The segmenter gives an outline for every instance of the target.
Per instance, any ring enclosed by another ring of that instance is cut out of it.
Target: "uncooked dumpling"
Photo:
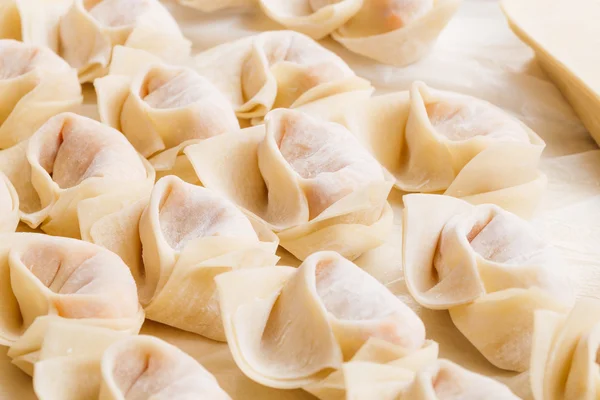
[[[598,358],[600,347],[600,300],[591,298],[580,299],[568,314],[562,314],[544,310],[537,311],[535,317],[535,328],[532,347],[530,377],[533,396],[534,400],[574,400],[585,399],[594,400],[600,398],[600,374]]]
[[[158,58],[144,51],[117,46],[114,50],[108,76],[96,80],[94,84],[98,98],[100,117],[103,122],[121,131],[139,152],[147,157],[161,175],[169,173],[176,174],[185,179],[189,175],[194,176],[190,165],[185,166],[187,159],[180,154],[185,146],[196,141],[228,132],[239,130],[239,125],[232,106],[213,84],[189,68],[169,66]]]
[[[212,12],[227,8],[240,7],[246,6],[254,4],[255,0],[177,0],[177,2],[183,5],[194,8],[198,9],[204,12]]]
[[[0,233],[10,232],[14,232],[18,225],[20,217],[19,210],[19,199],[16,190],[8,178],[4,174],[0,173]]]
[[[386,199],[393,183],[379,164],[343,126],[315,118],[300,112],[288,110],[274,110],[267,115],[264,125],[212,138],[188,147],[185,151],[204,186],[223,194],[235,203],[268,223],[278,234],[282,246],[301,260],[318,250],[334,250],[353,260],[366,251],[382,244],[391,228],[392,214]]]
[[[100,326],[120,331],[137,333],[144,319],[143,312],[139,304],[135,282],[128,268],[117,255],[98,246],[78,240],[31,233],[14,233],[1,235],[0,268],[1,280],[0,301],[3,312],[0,321],[0,343],[11,347],[8,354],[17,365],[30,373],[30,362],[37,356],[30,351],[33,345],[43,338],[48,324],[53,320],[69,319],[81,324]]]
[[[92,210],[86,209],[88,203],[102,196],[119,196],[125,205],[126,201],[135,201],[149,193],[154,181],[154,171],[147,161],[140,156],[121,133],[94,120],[71,113],[62,113],[48,120],[31,138],[27,143],[0,152],[0,168],[14,184],[20,197],[21,219],[33,228],[40,227],[47,233],[78,238],[82,237],[82,227],[80,219],[88,211],[100,216],[103,205],[94,205]]]
[[[39,0],[8,0],[17,3],[20,16],[21,38],[25,43],[47,46],[63,58],[78,71],[80,82],[90,82],[97,78],[106,74],[114,45],[119,45],[146,50],[170,62],[182,62],[189,56],[190,42],[184,38],[175,20],[158,0],[60,0],[49,2]]]
[[[259,0],[261,7],[268,16],[288,28],[306,34],[315,39],[320,39],[332,33],[333,38],[352,51],[383,63],[399,66],[403,66],[418,61],[429,52],[441,32],[458,8],[461,0],[294,0],[290,1],[268,0]]]
[[[461,198],[475,204],[493,203],[522,216],[530,216],[538,204],[546,181],[538,166],[541,153],[545,145],[542,139],[520,121],[487,102],[468,96],[431,89],[421,82],[415,82],[409,92],[400,92],[371,98],[349,109],[342,121],[396,178],[396,186],[401,190],[410,192],[439,193]]]
[[[220,89],[233,105],[239,118],[260,118],[274,108],[291,108],[340,93],[369,88],[370,84],[356,75],[341,58],[304,35],[289,31],[272,31],[245,38],[218,46],[201,53],[194,58],[194,66],[199,73],[206,77]]]
[[[158,338],[150,336],[129,336],[96,327],[77,326],[63,322],[51,324],[40,348],[40,360],[35,364],[33,380],[34,389],[39,400],[118,400],[131,399],[176,400],[190,399],[205,400],[230,400],[229,396],[221,389],[215,378],[194,359],[176,347]]]
[[[78,106],[82,102],[81,88],[78,82],[76,71],[49,49],[31,44],[26,44],[12,40],[0,40],[0,149],[11,147],[28,138],[50,117]]]
[[[216,279],[226,336],[236,364],[247,376],[261,384],[276,388],[299,388],[319,381],[352,357],[369,338],[376,338],[402,347],[408,352],[420,349],[425,343],[425,329],[421,320],[383,285],[357,266],[334,252],[319,252],[308,257],[298,269],[287,267],[271,267],[238,270],[220,275]]]
[[[149,203],[141,216],[139,228],[143,254],[143,268],[133,272],[138,284],[141,302],[146,311],[147,318],[185,330],[200,334],[215,340],[225,341],[213,278],[219,274],[236,269],[271,266],[277,264],[278,258],[275,254],[278,241],[276,236],[266,227],[257,221],[252,221],[230,201],[208,189],[187,183],[174,176],[168,176],[159,180],[152,192]]]
[[[461,200],[446,196],[413,194],[404,196],[403,242],[403,259],[405,280],[410,293],[422,306],[433,309],[448,309],[455,325],[478,350],[493,364],[500,368],[521,372],[528,368],[533,332],[534,312],[539,309],[561,312],[568,310],[573,301],[573,292],[555,252],[534,230],[526,221],[493,205],[473,206]]]

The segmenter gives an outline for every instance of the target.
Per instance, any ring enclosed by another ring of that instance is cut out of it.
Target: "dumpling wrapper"
[[[250,119],[261,119],[271,110],[277,108],[296,108],[302,105],[340,93],[364,90],[372,88],[369,82],[357,76],[341,58],[308,37],[296,32],[288,31],[269,31],[220,45],[194,56],[193,64],[196,71],[207,78],[221,90],[232,104],[239,118]]]
[[[539,171],[539,160],[545,145],[542,139],[524,124],[500,109],[487,102],[468,96],[431,89],[421,82],[415,82],[409,91],[373,97],[348,109],[341,121],[372,153],[383,166],[395,176],[397,188],[408,192],[441,193],[463,199],[474,204],[494,203],[525,218],[531,216],[540,201],[547,178]]]
[[[219,1],[211,0],[177,0],[177,2],[185,6],[197,9],[203,12],[211,12],[218,11],[223,9],[253,5],[256,0],[217,0]]]
[[[138,270],[132,269],[138,285],[141,302],[145,309],[147,318],[216,340],[225,341],[214,278],[224,272],[241,269],[274,266],[280,258],[275,255],[278,243],[276,235],[260,222],[251,220],[230,201],[208,189],[187,183],[174,176],[168,176],[159,180],[153,190],[148,204],[141,216],[139,227],[143,256],[143,263]]]
[[[135,282],[127,266],[117,255],[99,246],[78,240],[33,233],[2,234],[0,244],[0,304],[2,311],[0,318],[0,343],[10,347],[8,354],[19,367],[30,373],[31,361],[36,355],[32,353],[32,345],[42,339],[50,320],[69,319],[81,324],[101,326],[115,330],[138,333],[144,319],[144,312],[139,304]]]
[[[537,400],[563,400],[596,399],[600,398],[600,374],[598,358],[600,347],[600,300],[593,298],[583,298],[577,302],[573,309],[567,315],[545,310],[537,311],[535,317],[535,327],[532,350],[530,370],[530,376],[533,398]]]
[[[0,40],[0,149],[11,147],[28,138],[49,118],[62,112],[72,110],[82,102],[81,87],[78,81],[76,71],[70,67],[67,63],[47,48],[40,46],[18,42],[14,40]]]
[[[157,0],[58,0],[50,2],[39,0],[15,0],[19,10],[21,27],[21,38],[24,42],[46,46],[58,54],[77,70],[80,82],[91,82],[107,73],[113,47],[119,45],[145,50],[171,62],[184,62],[189,56],[191,45],[181,32],[177,23],[164,6]]]
[[[115,46],[108,76],[94,80],[97,95],[100,118],[102,122],[122,132],[138,151],[152,163],[155,169],[164,175],[174,172],[181,174],[183,178],[195,177],[193,170],[183,153],[183,147],[200,140],[228,132],[239,130],[239,124],[231,105],[228,101],[210,81],[188,68],[170,66],[164,63],[157,57],[144,51],[120,46]]]
[[[214,377],[194,359],[176,347],[156,337],[143,335],[131,336],[101,328],[68,324],[63,322],[52,324],[40,347],[40,360],[35,364],[33,383],[36,394],[40,400],[101,400],[146,399],[162,400],[183,399],[230,400],[229,396],[222,390]]]
[[[19,200],[18,195],[14,187],[8,178],[4,174],[0,173],[0,233],[14,232],[18,226],[20,218],[19,205]]]
[[[321,381],[334,369],[338,369],[358,351],[369,338],[378,338],[405,348],[407,352],[419,349],[425,344],[425,327],[416,314],[373,277],[335,252],[318,252],[307,258],[299,268],[283,267],[272,267],[237,270],[216,276],[224,327],[230,349],[237,365],[249,378],[265,386],[283,389],[300,388]]]
[[[111,204],[111,198],[117,197],[123,205],[133,203],[148,195],[153,185],[155,173],[150,164],[140,156],[121,133],[94,120],[71,113],[63,113],[50,118],[27,142],[0,152],[0,171],[4,172],[15,186],[20,199],[21,219],[32,228],[40,227],[46,233],[77,238],[84,237],[93,224],[104,215],[117,211]]]
[[[403,269],[408,290],[418,303],[430,309],[448,309],[454,324],[477,349],[493,364],[499,368],[522,372],[528,368],[532,342],[535,310],[542,309],[560,312],[567,311],[574,301],[574,293],[561,264],[553,250],[526,221],[493,205],[474,206],[464,201],[447,196],[412,194],[404,196],[403,239]]]
[[[203,185],[225,196],[252,215],[266,222],[278,235],[282,246],[300,260],[319,250],[333,250],[350,259],[355,259],[363,253],[382,244],[392,228],[392,210],[386,200],[392,185],[391,179],[377,162],[343,126],[315,118],[300,112],[288,110],[274,110],[267,115],[265,125],[211,138],[187,147],[185,151]]]

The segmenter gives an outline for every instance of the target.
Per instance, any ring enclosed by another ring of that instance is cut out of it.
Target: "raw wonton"
[[[396,346],[371,340],[348,362],[344,363],[341,369],[333,373],[322,381],[310,386],[305,389],[321,400],[351,399],[356,400],[451,400],[457,399],[466,400],[515,400],[519,399],[504,385],[492,379],[469,371],[447,360],[436,360],[438,348],[437,343],[431,342],[420,350],[407,354]]]
[[[461,4],[461,0],[292,0],[288,1],[274,0],[259,0],[261,6],[267,15],[286,27],[306,34],[315,39],[320,39],[330,34],[345,47],[354,52],[386,64],[402,66],[418,61],[430,51],[438,36]]]
[[[598,358],[600,347],[600,303],[598,299],[587,298],[579,301],[567,315],[541,310],[535,313],[535,328],[532,347],[530,374],[533,396],[535,400],[578,400],[583,399],[592,400],[600,398],[600,374]]]
[[[341,58],[304,35],[289,31],[271,31],[220,45],[201,53],[194,58],[194,66],[199,73],[206,77],[220,89],[233,105],[239,118],[261,118],[271,110],[277,108],[295,108],[304,104],[340,93],[370,88],[370,82],[356,76]]]
[[[221,389],[215,378],[194,359],[176,347],[156,337],[143,335],[131,336],[101,328],[75,325],[64,323],[55,323],[50,326],[47,334],[40,346],[40,358],[34,368],[33,383],[36,394],[40,400],[113,400],[136,399],[169,400],[195,399],[200,400],[230,400],[229,396]]]
[[[278,235],[283,247],[301,260],[318,250],[335,250],[351,260],[383,243],[392,227],[392,210],[386,200],[392,184],[382,167],[376,161],[342,125],[319,120],[300,112],[288,110],[274,110],[267,115],[265,125],[211,138],[187,147],[185,151],[203,185],[224,195],[249,212],[267,222]]]
[[[541,138],[520,121],[489,103],[472,97],[431,89],[421,82],[415,82],[409,91],[374,97],[349,110],[342,121],[396,178],[396,186],[401,190],[410,192],[443,193],[447,195],[462,198],[474,204],[493,203],[522,216],[529,216],[539,202],[547,178],[538,169],[539,159],[545,145]]]
[[[494,365],[507,370],[524,371],[529,367],[535,310],[540,309],[562,312],[569,308],[573,300],[571,287],[553,250],[526,221],[493,205],[474,206],[461,200],[447,196],[414,194],[404,196],[403,242],[403,263],[405,280],[410,293],[422,306],[432,309],[448,309],[454,324],[477,349]]]
[[[21,219],[33,228],[39,227],[49,234],[79,238],[85,236],[93,223],[107,213],[117,211],[112,209],[110,202],[116,197],[122,206],[148,196],[154,181],[154,171],[149,163],[140,156],[120,132],[91,119],[70,113],[63,113],[49,119],[27,142],[0,152],[0,171],[4,172],[14,184],[20,199]]]
[[[20,217],[19,210],[19,199],[15,189],[8,178],[4,174],[0,173],[0,233],[9,232],[14,232],[18,225]]]
[[[141,154],[146,157],[152,157],[150,161],[160,173],[191,171],[185,177],[195,176],[185,156],[179,154],[185,146],[199,140],[231,131],[239,130],[239,124],[230,103],[207,79],[187,68],[169,66],[163,63],[156,57],[144,51],[117,46],[114,50],[108,76],[98,79],[94,83],[98,99],[100,117],[103,122],[121,131]]]
[[[369,338],[378,338],[402,347],[407,353],[421,348],[425,343],[425,328],[418,316],[372,276],[335,252],[319,252],[308,257],[299,268],[283,267],[271,267],[239,270],[219,275],[216,279],[226,337],[236,364],[251,379],[266,386],[283,389],[298,388],[320,381],[334,369],[340,368],[345,360],[349,360]]]
[[[144,314],[139,304],[135,282],[128,268],[117,255],[98,246],[78,240],[33,233],[13,233],[0,236],[0,307],[2,311],[0,318],[0,344],[11,347],[8,354],[18,366],[30,373],[31,361],[37,356],[30,349],[42,339],[49,323],[54,320],[70,319],[80,324],[100,326],[126,332],[137,333],[144,319]]]
[[[19,42],[12,40],[0,40],[0,149],[8,148],[30,137],[49,117],[74,108],[82,102],[81,90],[76,73],[70,66],[48,49],[43,47]]]
[[[198,9],[204,12],[211,12],[223,9],[251,5],[254,3],[254,0],[177,0],[177,2],[185,6],[186,6]]]
[[[78,71],[80,82],[90,82],[97,78],[106,74],[111,57],[113,46],[120,45],[146,50],[166,60],[173,62],[183,61],[189,56],[190,42],[184,38],[176,22],[165,7],[157,0],[55,0],[51,1],[35,0],[6,0],[16,3],[19,13],[21,29],[21,38],[23,42],[47,46],[59,55]]]
[[[141,217],[139,228],[143,253],[143,268],[133,271],[139,290],[141,302],[145,309],[147,318],[188,331],[203,335],[215,340],[225,341],[218,304],[214,278],[221,273],[242,268],[273,266],[279,259],[275,254],[277,247],[277,237],[267,228],[245,216],[233,203],[208,189],[187,183],[174,176],[168,176],[159,180],[152,192],[149,203]]]

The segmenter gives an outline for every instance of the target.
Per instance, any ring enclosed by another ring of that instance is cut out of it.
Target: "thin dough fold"
[[[76,71],[50,50],[42,46],[18,42],[14,40],[0,40],[0,149],[4,149],[15,145],[29,138],[48,118],[65,111],[70,111],[82,103],[81,87],[78,81]]]
[[[264,125],[246,129],[235,133],[217,136],[187,147],[185,151],[203,185],[224,195],[253,216],[265,221],[278,235],[284,248],[301,260],[316,251],[325,250],[335,251],[352,260],[383,243],[392,227],[392,210],[386,200],[393,181],[378,163],[343,126],[312,117],[304,113],[290,110],[274,110],[267,115]]]
[[[369,338],[376,338],[400,346],[408,353],[422,348],[425,344],[425,327],[416,314],[373,277],[335,252],[319,252],[308,257],[298,269],[287,267],[273,267],[238,270],[219,275],[216,279],[226,337],[236,364],[250,379],[267,386],[284,389],[300,388],[320,381],[354,355]],[[246,282],[254,282],[250,287]]]
[[[0,173],[0,233],[14,232],[18,226],[20,218],[19,205],[19,200],[18,195],[14,187],[8,178],[4,174]]]
[[[408,290],[418,303],[430,309],[447,309],[455,325],[465,336],[491,363],[500,368],[522,372],[528,368],[531,351],[535,311],[539,309],[561,312],[567,311],[574,301],[573,290],[554,249],[542,239],[526,221],[493,205],[472,205],[459,199],[438,195],[413,194],[404,196],[403,241],[403,260],[404,274]]]
[[[348,109],[340,122],[356,135],[386,169],[396,177],[396,187],[406,192],[441,193],[466,200],[474,204],[494,203],[525,218],[531,216],[538,204],[546,184],[546,177],[539,171],[539,160],[545,145],[542,139],[524,124],[500,109],[487,102],[468,96],[431,89],[421,82],[414,82],[409,91],[373,97]]]
[[[143,335],[131,336],[101,328],[75,325],[63,322],[50,325],[48,332],[40,346],[40,359],[34,366],[33,383],[35,392],[40,400],[113,400],[136,399],[171,400],[193,399],[204,400],[232,400],[229,396],[222,390],[213,375],[191,357],[176,347],[156,337]]]

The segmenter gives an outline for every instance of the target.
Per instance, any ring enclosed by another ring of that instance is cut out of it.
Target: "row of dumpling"
[[[269,17],[284,27],[307,35],[314,39],[321,39],[329,35],[335,40],[351,51],[383,63],[398,66],[403,66],[417,61],[422,58],[430,51],[439,35],[448,23],[461,4],[461,0],[280,0],[177,0],[181,4],[207,12],[230,7],[257,6]]]
[[[446,360],[438,360],[438,345],[425,338],[425,326],[416,314],[373,277],[335,252],[312,253],[299,268],[268,266],[260,249],[253,257],[251,249],[233,249],[210,260],[187,264],[192,258],[183,253],[174,268],[164,264],[165,275],[142,277],[145,282],[136,289],[135,276],[117,255],[101,247],[78,240],[33,233],[15,233],[1,235],[0,272],[2,276],[0,338],[14,364],[33,376],[34,388],[40,399],[196,398],[215,399],[228,398],[211,375],[187,355],[158,339],[136,335],[145,317],[140,303],[151,299],[147,317],[200,333],[224,336],[241,372],[260,384],[279,389],[303,388],[321,399],[483,399],[493,393],[496,399],[518,399],[507,387],[491,379],[470,372]],[[520,218],[492,206],[475,206],[445,196],[410,195],[407,200],[407,240],[404,245],[406,281],[418,301],[431,308],[449,308],[454,323],[488,360],[501,367],[520,371],[530,366],[531,390],[535,400],[597,398],[600,302],[582,300],[569,313],[570,295],[545,247]],[[211,221],[216,226],[243,228],[242,214],[233,206]],[[230,239],[232,234],[214,241],[206,252],[218,248],[220,239]],[[236,267],[227,266],[232,259],[249,261]],[[146,291],[158,278],[158,287],[152,295]],[[439,206],[440,214],[432,217],[431,206]]]

